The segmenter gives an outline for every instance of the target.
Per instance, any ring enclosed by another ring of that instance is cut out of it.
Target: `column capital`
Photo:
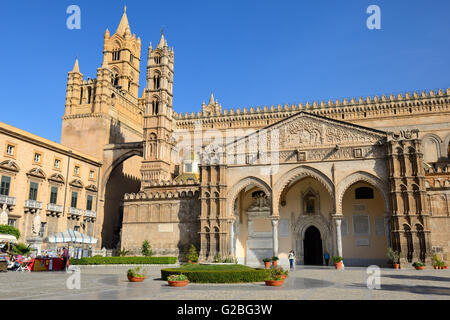
[[[279,222],[280,218],[279,220],[279,217],[274,217],[276,218],[271,218],[271,222],[273,226],[276,226]]]

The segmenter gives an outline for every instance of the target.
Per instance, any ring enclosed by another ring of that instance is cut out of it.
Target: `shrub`
[[[220,261],[223,263],[237,263],[237,259],[236,259],[233,257],[227,257],[223,259]]]
[[[180,268],[168,269],[161,269],[161,277],[163,280],[167,280],[169,276],[184,274],[190,282],[197,283],[229,283],[252,282],[263,282],[270,274],[270,270],[260,269],[254,269],[246,266],[238,265],[225,266],[225,265],[206,266],[202,265],[186,265]]]
[[[192,243],[189,249],[188,254],[187,253],[186,258],[192,262],[197,262],[199,257],[198,258],[198,253],[196,248]]]
[[[18,243],[13,246],[12,251],[14,254],[21,255],[28,255],[31,251],[30,246],[29,246],[24,243]]]
[[[332,258],[334,262],[334,263],[338,263],[343,261],[343,257],[337,256],[333,256]]]
[[[71,259],[71,264],[76,265],[100,265],[131,264],[174,264],[178,261],[176,257],[107,257],[98,256],[78,259]]]
[[[265,262],[270,262],[273,260],[270,258],[263,258],[262,261]]]
[[[145,277],[145,272],[141,272],[141,267],[135,267],[137,268],[130,269],[128,270],[127,275],[131,277]]]
[[[418,262],[414,262],[412,265],[415,267],[423,267],[426,265],[424,263]]]
[[[274,256],[272,257],[272,261],[277,261],[280,259],[278,257]]]
[[[153,253],[152,254],[152,249],[148,241],[149,240],[145,240],[142,245],[142,249],[141,251],[143,256],[147,257],[151,257]]]
[[[216,253],[214,257],[214,262],[219,263],[217,262],[221,262],[221,255],[218,253]]]
[[[16,239],[19,239],[21,234],[19,230],[16,228],[12,226],[6,225],[0,225],[0,234],[5,234],[12,235],[16,237]]]
[[[121,250],[117,253],[119,253],[119,256],[124,257],[122,256],[126,256],[131,252],[128,250],[123,249],[125,250]]]

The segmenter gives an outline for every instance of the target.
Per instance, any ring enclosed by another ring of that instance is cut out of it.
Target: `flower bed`
[[[176,257],[88,257],[90,258],[73,259],[69,260],[71,265],[109,265],[132,264],[174,264],[178,261]]]
[[[161,278],[166,281],[170,275],[183,274],[188,278],[190,282],[197,283],[230,283],[253,282],[264,282],[264,281],[270,273],[270,271],[263,269],[256,269],[249,267],[235,264],[233,265],[197,265],[187,264],[180,268],[166,269],[161,269]]]

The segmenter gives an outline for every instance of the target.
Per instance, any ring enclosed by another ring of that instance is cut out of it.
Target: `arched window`
[[[114,51],[113,49],[112,56],[112,61],[115,61],[120,60],[120,53],[119,49],[115,49]]]
[[[88,93],[88,102],[86,103],[90,104],[91,103],[92,93],[92,89],[91,87],[87,87]]]
[[[374,197],[374,193],[372,188],[366,187],[362,187],[355,189],[355,199],[373,199]]]
[[[154,82],[154,89],[156,90],[160,88],[160,77],[159,75],[155,75],[153,80]]]
[[[152,114],[154,115],[158,115],[159,113],[159,102],[157,101],[153,101],[152,104]]]
[[[81,105],[83,103],[82,99],[83,101],[83,88],[81,88],[80,93],[80,103]]]

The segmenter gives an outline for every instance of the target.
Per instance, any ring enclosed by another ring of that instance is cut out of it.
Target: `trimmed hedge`
[[[78,259],[71,259],[70,262],[73,265],[108,265],[131,264],[173,264],[177,263],[177,257],[107,257],[95,256],[93,257],[84,258]]]
[[[190,282],[195,283],[232,283],[255,282],[262,282],[270,275],[270,271],[265,269],[255,269],[248,267],[239,265],[231,266],[220,266],[223,268],[217,268],[218,266],[213,267],[213,266],[192,266],[187,265],[187,267],[164,269],[161,270],[161,276],[162,280],[167,280],[170,275],[175,275],[182,274],[186,275]]]

